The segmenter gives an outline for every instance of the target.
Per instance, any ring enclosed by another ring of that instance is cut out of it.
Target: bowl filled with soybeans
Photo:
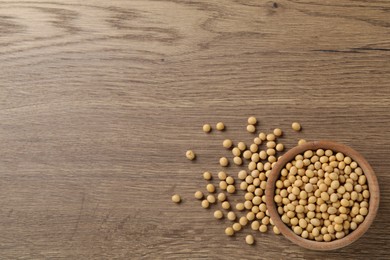
[[[379,204],[379,186],[374,171],[362,155],[348,146],[339,143],[328,141],[316,141],[302,144],[293,148],[283,155],[274,166],[267,182],[266,193],[266,202],[269,213],[275,225],[285,237],[294,243],[308,249],[317,250],[333,250],[347,246],[357,240],[368,230],[376,215]]]

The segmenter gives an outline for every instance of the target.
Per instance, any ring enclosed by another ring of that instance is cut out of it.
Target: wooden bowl
[[[352,243],[361,237],[368,229],[376,216],[379,204],[379,187],[375,173],[369,164],[361,154],[349,147],[339,143],[328,141],[316,141],[314,142],[310,142],[294,147],[285,154],[282,157],[274,166],[267,182],[266,193],[266,203],[271,218],[276,226],[285,237],[294,243],[305,248],[315,250],[335,250],[346,246]],[[358,163],[366,177],[370,193],[369,206],[369,212],[362,223],[358,227],[358,228],[341,239],[337,239],[329,242],[320,242],[303,238],[295,234],[281,219],[274,201],[275,188],[275,184],[279,177],[281,171],[287,163],[294,159],[296,155],[300,154],[307,150],[316,150],[318,149],[329,149],[336,152],[340,152],[347,156],[348,156]]]

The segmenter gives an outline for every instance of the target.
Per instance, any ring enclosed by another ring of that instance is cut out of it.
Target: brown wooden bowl
[[[313,141],[294,147],[281,157],[273,168],[267,182],[266,193],[266,204],[271,218],[276,226],[285,237],[294,243],[305,248],[315,250],[333,250],[344,247],[352,243],[361,237],[368,229],[376,216],[379,204],[379,187],[376,176],[372,168],[362,155],[348,146],[338,143],[330,141]],[[370,193],[369,206],[369,212],[362,223],[358,227],[358,228],[341,239],[337,239],[329,242],[320,242],[303,238],[295,234],[281,219],[274,201],[275,185],[276,182],[279,178],[281,171],[287,163],[294,159],[296,155],[300,154],[307,150],[316,150],[318,149],[329,149],[336,152],[340,152],[347,156],[348,156],[358,163],[366,177]]]

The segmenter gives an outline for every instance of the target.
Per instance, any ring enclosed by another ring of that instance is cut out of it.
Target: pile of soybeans
[[[357,228],[359,224],[363,222],[368,213],[368,205],[370,194],[368,188],[366,177],[358,164],[349,157],[339,152],[335,153],[331,150],[318,149],[317,151],[308,150],[301,154],[296,156],[295,159],[285,165],[281,172],[280,179],[276,182],[276,186],[274,200],[277,205],[278,212],[281,216],[281,220],[291,228],[295,234],[307,239],[328,242],[336,239],[340,239]]]
[[[357,228],[368,213],[368,206],[369,192],[365,177],[360,166],[350,158],[341,153],[334,154],[333,151],[320,149],[316,151],[307,150],[304,154],[296,156],[294,160],[286,164],[280,175],[280,179],[276,183],[275,195],[274,199],[279,213],[283,222],[293,230],[297,235],[307,239],[326,242],[341,238]],[[249,146],[243,142],[234,143],[231,139],[225,139],[222,143],[223,147],[231,150],[232,158],[220,157],[219,162],[220,166],[226,168],[232,163],[241,166],[244,160],[248,160],[247,167],[238,172],[235,176],[230,176],[225,169],[213,175],[210,171],[203,172],[203,178],[209,182],[213,177],[218,179],[220,183],[217,187],[211,183],[206,184],[206,194],[199,190],[194,193],[194,198],[200,200],[201,207],[208,209],[211,204],[220,203],[222,210],[214,210],[214,217],[218,219],[227,218],[232,224],[225,228],[225,235],[232,236],[248,225],[254,231],[267,232],[269,224],[275,234],[281,234],[269,215],[265,201],[265,192],[267,181],[272,169],[282,154],[285,148],[283,143],[279,141],[283,135],[283,131],[277,127],[270,133],[260,132]],[[236,192],[236,187],[245,192],[242,201],[232,205],[227,198]],[[255,134],[257,122],[256,117],[248,117],[247,132]],[[192,160],[196,159],[196,153],[189,149],[186,153],[187,159]],[[256,239],[251,235],[246,235],[245,242],[250,245],[254,244]],[[300,123],[294,122],[291,126],[293,130],[298,132],[302,129]],[[216,125],[216,130],[225,131],[225,125],[219,121]],[[172,202],[181,203],[181,196],[176,194],[172,196]],[[206,133],[210,133],[212,129],[211,125],[205,124],[202,129]],[[305,139],[299,139],[298,145],[305,143]]]

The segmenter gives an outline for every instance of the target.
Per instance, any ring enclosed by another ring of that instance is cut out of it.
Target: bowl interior
[[[332,250],[347,246],[361,237],[367,230],[372,223],[377,213],[379,202],[379,186],[374,172],[372,168],[362,155],[348,146],[338,143],[330,141],[313,141],[297,146],[289,150],[274,166],[267,182],[266,193],[266,200],[267,208],[274,223],[285,237],[294,243],[308,249],[317,250]],[[341,239],[337,239],[330,242],[319,242],[303,238],[297,235],[286,225],[282,221],[274,201],[275,185],[276,182],[279,178],[281,171],[287,163],[294,159],[296,155],[300,154],[307,150],[316,150],[319,149],[329,149],[335,152],[340,152],[347,156],[348,156],[358,163],[366,177],[370,193],[369,206],[369,212],[362,223],[358,227],[358,228]]]

